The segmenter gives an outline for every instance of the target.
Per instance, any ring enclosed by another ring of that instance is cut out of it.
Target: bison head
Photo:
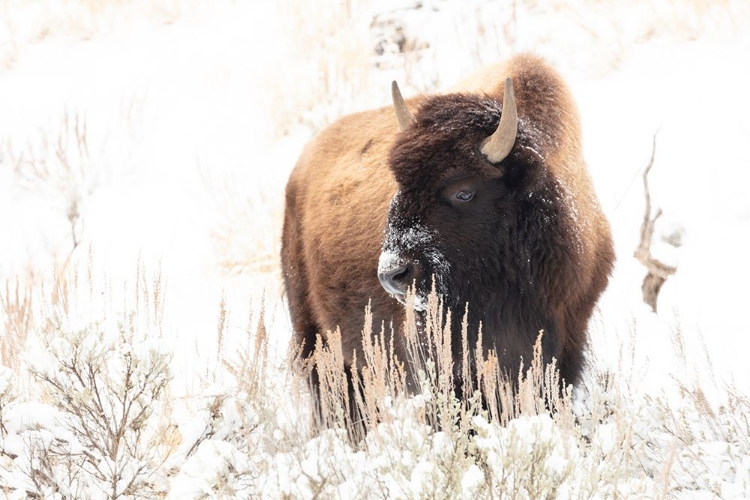
[[[432,97],[426,100],[413,118],[406,109],[394,84],[394,102],[401,131],[390,153],[389,165],[399,188],[390,205],[378,273],[382,287],[403,303],[408,287],[415,286],[417,310],[424,309],[426,297],[433,285],[450,308],[462,310],[469,303],[469,325],[476,327],[481,320],[487,330],[523,337],[525,346],[543,328],[550,328],[543,286],[563,231],[557,219],[560,189],[555,187],[535,140],[539,135],[532,120],[518,119],[512,85],[509,78],[505,84],[503,105],[491,98],[467,94],[451,94]]]

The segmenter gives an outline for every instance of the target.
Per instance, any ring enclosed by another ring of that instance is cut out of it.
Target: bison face
[[[507,297],[523,293],[531,281],[528,224],[528,212],[538,214],[539,195],[530,196],[532,186],[544,173],[544,162],[534,149],[534,132],[518,122],[511,83],[507,82],[503,106],[493,99],[461,94],[438,96],[426,101],[414,118],[398,111],[398,99],[394,97],[400,124],[406,125],[395,141],[389,157],[390,168],[400,188],[390,205],[378,273],[381,284],[393,296],[404,303],[408,288],[414,285],[416,310],[425,310],[427,296],[433,286],[450,308],[462,310],[466,303],[485,318],[489,309],[506,302]]]
[[[469,174],[450,178],[436,185],[424,188],[402,189],[394,196],[389,210],[387,227],[378,269],[379,278],[385,290],[403,303],[408,287],[415,287],[415,308],[422,311],[426,304],[425,298],[433,286],[450,306],[458,306],[472,298],[473,290],[486,290],[488,277],[497,274],[495,257],[501,254],[498,237],[503,225],[503,219],[509,219],[512,211],[508,189],[502,179]]]

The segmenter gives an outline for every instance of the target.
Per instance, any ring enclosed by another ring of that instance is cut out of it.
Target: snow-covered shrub
[[[3,384],[0,399],[4,479],[2,486],[20,499],[29,495],[44,498],[146,498],[154,496],[164,488],[163,463],[175,448],[178,440],[170,419],[170,402],[168,393],[170,356],[161,344],[162,284],[159,276],[151,282],[141,267],[135,274],[135,293],[115,301],[105,279],[101,281],[92,275],[93,264],[89,259],[87,273],[82,273],[74,266],[56,276],[52,286],[35,288],[34,321],[29,324],[29,336],[23,357],[24,367],[33,377],[28,390],[33,398],[8,399],[9,384]]]
[[[546,414],[512,420],[506,427],[492,425],[481,417],[475,417],[474,422],[477,433],[473,440],[477,458],[477,465],[482,472],[486,487],[485,496],[492,497],[537,498],[556,498],[570,488],[566,483],[574,470],[578,452],[578,443],[573,436],[563,434],[552,418]]]
[[[283,422],[282,414],[286,403],[292,404],[297,398],[283,398],[294,394],[287,385],[289,372],[281,372],[276,378],[272,374],[277,368],[273,364],[269,354],[264,303],[251,318],[245,330],[244,345],[231,354],[222,353],[221,363],[231,380],[230,384],[209,384],[201,394],[179,401],[174,408],[173,418],[183,440],[166,465],[176,473],[171,475],[168,498],[183,499],[226,498],[258,498],[265,487],[267,473],[276,474],[274,456],[281,451],[298,448],[309,438],[305,421]],[[219,315],[219,338],[228,334],[228,318],[226,303],[222,300]]]
[[[260,420],[250,405],[245,405],[246,401],[236,397],[222,396],[208,399],[195,411],[183,407],[176,418],[183,441],[170,462],[177,472],[170,480],[169,498],[180,499],[223,498],[256,498],[259,462],[266,459],[257,449]]]
[[[31,369],[49,405],[57,410],[56,425],[67,433],[68,446],[61,447],[31,446],[30,451],[45,466],[49,467],[51,477],[39,478],[38,483],[62,492],[68,484],[81,484],[88,497],[97,498],[97,489],[108,499],[122,496],[146,497],[154,490],[155,473],[169,453],[169,442],[164,440],[165,427],[160,414],[164,410],[161,405],[170,377],[168,365],[169,359],[149,337],[149,332],[134,331],[125,325],[93,324],[81,330],[67,330],[67,325],[49,323],[45,339],[46,355],[32,361]],[[74,464],[60,481],[56,474],[61,465],[69,466]],[[27,471],[31,478],[38,472],[32,468]],[[54,436],[59,443],[64,438]],[[75,494],[81,498],[81,490]]]
[[[644,448],[644,457],[653,462],[665,461],[664,476],[664,491],[672,494],[682,492],[710,492],[721,498],[745,498],[750,490],[750,398],[737,390],[728,391],[727,399],[720,404],[710,403],[700,387],[681,387],[679,398],[669,398],[667,394],[647,397],[648,409],[645,424],[640,430],[638,438],[649,445]]]

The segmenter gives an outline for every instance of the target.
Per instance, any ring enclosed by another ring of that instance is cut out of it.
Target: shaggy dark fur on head
[[[399,136],[390,154],[390,167],[401,188],[390,209],[384,250],[418,264],[420,273],[417,291],[426,296],[434,281],[449,306],[454,309],[452,331],[458,334],[465,304],[469,304],[470,346],[476,342],[479,323],[483,323],[485,348],[496,350],[509,375],[516,372],[522,358],[529,360],[534,341],[540,330],[544,330],[543,344],[546,361],[559,354],[558,328],[550,314],[550,281],[566,280],[566,274],[573,271],[575,247],[564,245],[572,234],[562,198],[524,126],[520,124],[516,144],[510,155],[498,165],[490,163],[480,151],[480,145],[497,127],[502,107],[493,99],[461,94],[432,97],[421,107],[412,126]],[[480,177],[472,184],[477,187],[476,198],[466,206],[454,207],[441,199],[441,188],[452,179]],[[564,374],[574,380],[577,369]]]
[[[491,135],[497,127],[501,116],[502,105],[492,98],[460,93],[430,97],[426,100],[417,113],[413,124],[399,135],[390,153],[389,164],[394,177],[402,189],[435,184],[468,171],[490,177],[505,175],[510,179],[518,180],[521,176],[530,181],[544,159],[539,154],[533,137],[540,135],[526,125],[523,120],[519,124],[516,143],[510,156],[500,165],[491,164],[480,151],[482,141]]]

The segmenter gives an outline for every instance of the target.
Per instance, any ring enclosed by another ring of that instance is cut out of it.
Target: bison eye
[[[462,191],[457,191],[454,195],[454,199],[462,203],[466,203],[470,201],[474,198],[475,193],[473,191],[461,190]]]

